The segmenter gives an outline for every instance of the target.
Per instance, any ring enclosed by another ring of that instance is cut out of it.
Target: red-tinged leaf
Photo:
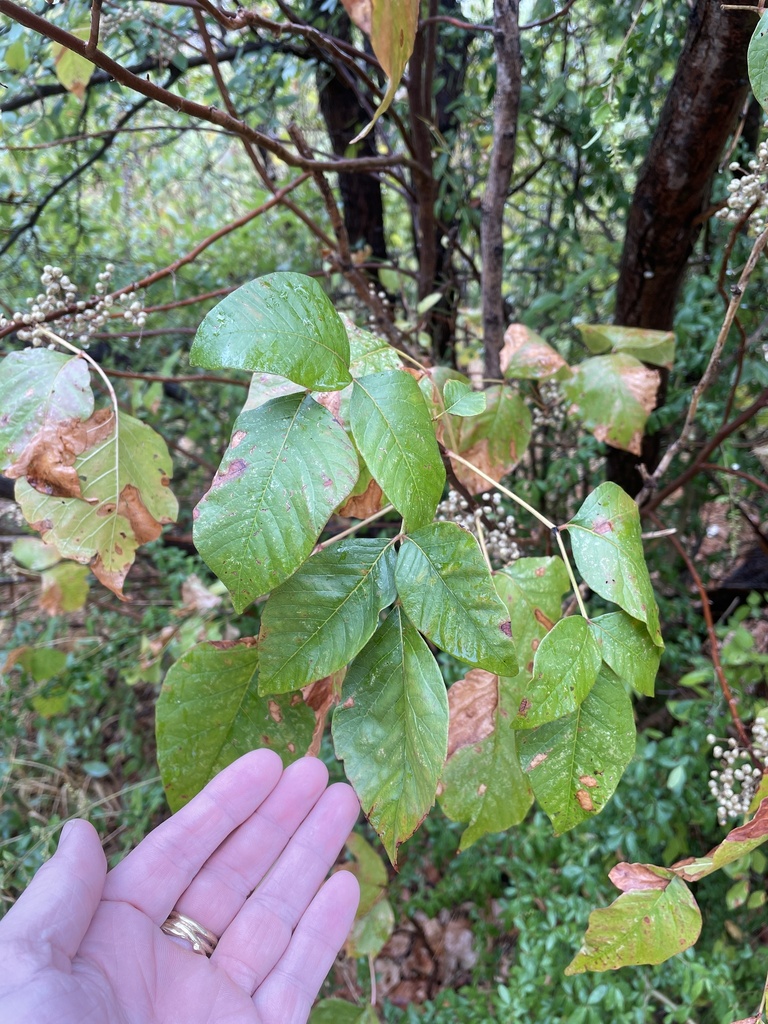
[[[495,385],[485,391],[487,402],[484,412],[469,418],[447,417],[449,421],[445,428],[444,440],[455,446],[455,452],[498,482],[521,460],[530,442],[532,423],[530,411],[522,398],[508,387]],[[454,462],[453,467],[457,477],[473,494],[488,489],[488,481],[460,463]]]
[[[675,341],[674,332],[612,325],[591,325],[581,323],[576,326],[591,353],[600,354],[612,351],[631,355],[645,363],[672,369],[674,361]]]
[[[710,851],[704,858],[693,858],[676,863],[671,870],[687,881],[696,881],[734,861],[750,853],[768,839],[768,798],[762,800],[755,815],[749,822],[732,830],[721,843]]]
[[[671,876],[670,871],[653,865],[621,862],[614,867],[609,873],[610,880],[622,892],[656,889],[664,889],[668,886]]]
[[[529,379],[546,379],[554,376],[558,379],[562,379],[570,375],[571,371],[563,357],[539,335],[523,324],[513,323],[507,329],[504,336],[504,343],[499,355],[501,372],[508,378]]]

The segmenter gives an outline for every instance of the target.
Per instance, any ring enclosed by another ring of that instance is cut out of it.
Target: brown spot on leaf
[[[664,890],[669,885],[670,877],[664,877],[664,869],[656,868],[652,865],[622,862],[613,867],[609,873],[609,878],[616,888],[623,892],[646,890]]]
[[[534,570],[534,576],[540,577],[544,576],[546,572],[546,567],[540,566]]]
[[[594,777],[587,775],[582,775],[579,780],[584,787],[590,788],[594,788],[599,785],[598,781]]]
[[[591,812],[594,810],[594,805],[591,797],[587,790],[580,789],[576,791],[576,799],[584,811]]]
[[[614,528],[612,521],[603,517],[597,516],[591,525],[594,532],[600,535],[604,535],[613,532]]]
[[[483,669],[471,669],[464,678],[453,684],[448,691],[449,717],[448,758],[460,749],[477,743],[492,733],[498,701],[498,676]]]
[[[549,619],[541,609],[537,607],[534,610],[534,616],[539,624],[543,626],[548,631],[553,628],[554,624],[551,619]]]
[[[383,505],[383,493],[381,488],[375,480],[371,479],[366,488],[361,494],[351,496],[338,511],[339,516],[353,518],[364,519],[380,510]]]
[[[354,698],[350,696],[341,706],[342,708],[347,709],[355,707],[355,702]]]
[[[282,722],[283,716],[282,711],[276,701],[270,699],[268,702],[268,708],[269,714],[273,721],[278,724]]]
[[[564,359],[541,337],[521,323],[514,323],[509,326],[504,335],[504,343],[499,355],[501,372],[505,373],[510,365],[514,365],[511,376],[517,376],[515,369],[521,375],[543,378],[551,376],[567,365]]]
[[[487,786],[485,783],[481,783],[477,789],[477,796],[483,796],[487,790]]]
[[[502,632],[508,637],[512,638],[511,621],[507,620],[509,621],[502,622],[499,627]]]
[[[550,752],[538,752],[531,761],[528,767],[528,771],[534,770],[548,758]]]
[[[240,458],[232,460],[224,471],[219,470],[214,477],[211,486],[211,491],[229,482],[240,477],[244,473],[247,468],[247,463],[245,459]]]
[[[238,430],[233,433],[230,443],[230,448],[236,448],[245,438],[247,436],[246,431],[242,430]]]
[[[530,709],[532,705],[529,699],[524,697],[521,701],[519,706],[518,713],[520,717],[525,717]]]
[[[311,743],[306,753],[310,756],[319,756],[320,747],[328,713],[339,702],[342,683],[347,669],[343,669],[307,686],[302,689],[303,700],[313,711],[315,715],[315,723]]]

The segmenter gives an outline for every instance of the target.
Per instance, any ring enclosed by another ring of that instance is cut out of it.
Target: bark
[[[503,213],[513,170],[520,98],[522,65],[520,41],[518,0],[494,0],[494,38],[497,67],[496,91],[494,105],[493,146],[486,188],[482,206],[482,231],[481,235],[483,320],[486,376],[496,378],[500,376],[499,354],[503,343],[504,325],[504,311],[502,295],[503,265]]]
[[[675,306],[693,248],[702,225],[701,213],[708,207],[712,181],[726,143],[733,130],[748,91],[746,52],[756,19],[750,11],[722,11],[719,0],[695,0],[683,48],[650,148],[639,174],[628,219],[617,290],[614,322],[619,325],[668,330],[673,326]],[[635,495],[642,485],[637,466],[642,462],[652,471],[658,460],[660,438],[658,434],[645,437],[641,458],[613,448],[608,449],[607,476]],[[667,384],[664,378],[656,404],[663,404]]]

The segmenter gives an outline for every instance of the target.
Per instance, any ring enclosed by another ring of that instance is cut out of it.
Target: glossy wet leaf
[[[432,520],[445,483],[445,474],[429,412],[417,383],[410,374],[397,369],[369,375],[355,381],[350,407],[350,421],[354,440],[371,473],[391,502],[404,518],[408,529],[416,529]]]
[[[646,696],[654,696],[655,680],[661,657],[661,649],[653,643],[644,624],[621,611],[604,614],[591,620],[590,627],[598,643],[603,660],[623,680],[627,681],[640,693]]]
[[[610,798],[634,753],[636,731],[631,701],[621,681],[604,668],[587,697],[577,710],[566,716],[529,731],[518,731],[518,746],[522,768],[526,772],[538,803],[550,818],[556,834],[561,834],[600,812]]]
[[[659,625],[659,614],[642,548],[640,518],[636,503],[617,484],[605,482],[589,495],[567,527],[576,564],[584,580],[596,593],[619,606],[631,616],[645,623],[655,645],[663,647]]]
[[[184,805],[215,775],[242,754],[262,746],[276,751],[286,764],[305,754],[311,742],[315,717],[298,694],[265,698],[258,695],[258,651],[251,640],[223,643],[199,643],[185,653],[168,671],[156,707],[156,725],[159,768],[172,812]]]
[[[274,273],[249,282],[227,296],[209,312],[199,327],[190,354],[191,364],[211,369],[232,368],[279,375],[308,389],[322,391],[337,390],[350,383],[348,338],[343,323],[323,289],[314,279],[296,273]]]
[[[672,369],[674,363],[675,343],[675,334],[671,331],[662,331],[643,328],[608,325],[591,325],[582,323],[576,325],[588,349],[595,354],[602,354],[610,351],[626,353],[635,357],[643,362]]]
[[[500,352],[500,366],[504,377],[522,379],[546,379],[550,378],[561,379],[571,375],[566,360],[542,337],[523,324],[513,323],[506,329],[503,346]]]
[[[558,621],[543,638],[534,656],[533,675],[523,694],[514,723],[517,729],[534,728],[574,712],[582,704],[595,683],[601,663],[600,649],[586,619],[578,614]]]
[[[571,404],[570,413],[577,416],[597,439],[617,448],[640,455],[643,435],[648,416],[654,410],[660,379],[658,371],[649,369],[632,355],[618,353],[610,355],[592,357],[574,368],[574,374],[562,384],[564,395]]]
[[[341,701],[333,715],[333,738],[337,757],[344,761],[346,774],[361,801],[363,811],[379,835],[391,862],[396,863],[398,846],[412,835],[432,806],[447,750],[448,718],[447,696],[441,673],[424,640],[396,606],[349,668],[344,682]]]
[[[179,507],[169,485],[172,467],[165,441],[148,426],[122,412],[115,418],[111,410],[100,410],[86,422],[68,421],[58,427],[61,459],[54,463],[50,458],[35,460],[36,483],[55,493],[45,493],[31,486],[27,479],[20,479],[16,486],[16,497],[28,522],[41,533],[43,541],[54,545],[62,557],[89,564],[92,572],[106,586],[119,596],[138,547],[159,537],[163,524],[174,522]]]
[[[516,654],[506,607],[497,594],[489,571],[475,538],[455,524],[437,522],[407,535],[403,540],[397,560],[396,573],[397,591],[407,615],[414,625],[439,647],[465,663],[505,675],[514,675],[517,670]]]
[[[567,976],[589,971],[601,971],[641,964],[659,964],[695,944],[701,929],[701,914],[692,893],[682,881],[663,869],[654,869],[660,876],[667,876],[668,884],[663,888],[650,888],[622,893],[612,905],[592,912],[581,950],[566,969]]]
[[[563,597],[570,589],[570,583],[564,563],[559,556],[544,557],[526,557],[518,559],[493,575],[496,591],[507,607],[511,622],[512,637],[515,642],[521,669],[529,675],[533,673],[533,659],[542,639],[560,617]]]
[[[475,416],[483,412],[486,407],[486,395],[482,392],[474,391],[470,385],[454,379],[449,379],[445,382],[443,393],[446,413],[460,417]]]
[[[362,328],[358,327],[347,315],[340,314],[348,335],[350,350],[350,372],[353,378],[357,378],[384,371],[398,369],[402,364],[400,355],[387,341]]]
[[[340,542],[311,557],[287,580],[272,592],[263,610],[259,638],[260,660],[260,688],[262,693],[288,692],[335,672],[356,656],[373,634],[379,622],[379,612],[395,599],[394,578],[395,550],[385,539],[352,539]]]
[[[455,439],[457,453],[497,481],[507,474],[520,460],[528,447],[531,435],[531,413],[522,398],[507,386],[495,385],[485,390],[487,403],[485,411],[470,418],[450,417],[450,432],[446,427],[446,440]],[[477,493],[488,489],[488,482],[456,461],[453,468],[459,480],[467,486],[471,493]]]
[[[8,354],[0,363],[0,471],[5,472],[20,459],[25,449],[38,437],[44,440],[47,432],[55,429],[55,425],[71,419],[87,420],[93,412],[94,403],[87,364],[83,359],[43,348],[34,348]]]
[[[765,111],[768,112],[768,10],[761,17],[755,29],[748,48],[747,60],[750,84],[756,98]]]
[[[461,837],[460,850],[465,850],[485,834],[503,831],[523,821],[533,802],[533,793],[519,760],[515,730],[510,726],[519,705],[521,690],[519,679],[501,679],[492,676],[496,693],[496,704],[492,712],[492,728],[490,733],[483,735],[484,730],[472,741],[471,731],[465,730],[461,746],[448,758],[440,785],[440,803],[443,811],[451,820],[465,822],[467,826]],[[471,704],[462,700],[462,707],[471,709]],[[462,680],[450,689],[462,685]],[[455,726],[452,719],[450,730]]]
[[[346,433],[327,410],[308,396],[299,394],[272,399],[259,407],[239,414],[230,443],[209,491],[195,508],[194,539],[199,554],[229,589],[236,611],[242,611],[251,601],[275,588],[292,574],[310,554],[319,535],[336,506],[350,493],[358,473],[357,455]]]

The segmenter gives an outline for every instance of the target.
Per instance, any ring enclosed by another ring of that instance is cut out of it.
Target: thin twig
[[[390,504],[363,520],[334,536],[316,546],[313,553],[316,554],[321,551],[356,532],[394,510],[394,506]]]
[[[458,462],[466,467],[483,479],[511,500],[521,506],[551,531],[557,529],[556,525],[549,520],[516,494],[491,477],[478,467],[453,451],[447,449],[447,454],[451,460]]]
[[[92,0],[90,28],[89,38],[86,47],[86,57],[96,53],[98,46],[102,8],[102,0]]]
[[[489,571],[492,572],[492,567],[485,539],[484,530],[482,523],[482,514],[481,510],[475,510],[474,517],[478,542]]]
[[[568,13],[576,0],[568,0],[561,10],[549,16],[534,22],[521,25],[519,30],[524,31],[546,25],[562,17]]]
[[[580,613],[584,619],[589,620],[585,605],[584,605],[579,586],[577,582],[563,542],[560,530],[555,526],[552,531],[555,537],[569,577],[574,595],[578,604]]]

